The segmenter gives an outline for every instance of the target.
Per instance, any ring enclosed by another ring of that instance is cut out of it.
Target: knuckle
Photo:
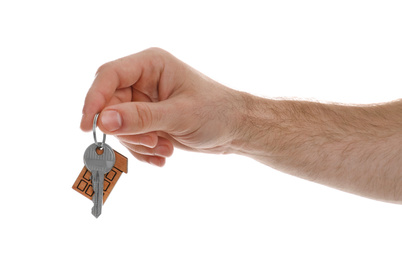
[[[110,76],[119,78],[119,72],[118,74],[119,69],[117,68],[121,67],[122,59],[119,59],[105,63],[98,68],[96,74],[96,76],[100,74],[104,74]]]
[[[121,76],[120,78],[118,67],[121,62],[120,60],[114,60],[116,61],[111,61],[106,63],[102,65],[98,68],[95,76],[98,77],[99,75],[103,75],[105,77],[109,77],[107,78],[111,79],[116,82],[117,86],[119,86],[121,82],[120,81]]]
[[[167,60],[171,58],[172,55],[170,53],[163,49],[156,47],[151,47],[145,51],[147,55],[149,55],[151,61],[151,65],[158,67],[160,67],[164,65]]]
[[[137,111],[136,118],[138,119],[133,122],[137,122],[138,129],[141,131],[145,131],[149,129],[153,121],[153,115],[151,109],[145,104],[137,104],[136,111]]]
[[[153,54],[157,54],[159,55],[167,53],[166,51],[158,47],[150,47],[152,48],[147,48],[149,49],[145,50]]]
[[[97,75],[111,70],[112,69],[112,65],[111,62],[106,62],[108,63],[105,63],[98,68],[96,74]]]

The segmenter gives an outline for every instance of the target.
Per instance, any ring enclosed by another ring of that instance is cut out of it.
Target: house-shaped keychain
[[[124,156],[117,152],[113,150],[115,154],[116,161],[114,166],[111,171],[104,175],[104,181],[103,204],[106,200],[123,172],[128,173],[128,159]],[[72,188],[78,192],[91,200],[94,194],[91,178],[91,172],[84,166],[81,172],[75,182]]]

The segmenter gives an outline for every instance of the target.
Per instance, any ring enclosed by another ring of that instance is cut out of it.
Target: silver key
[[[103,199],[103,193],[104,175],[110,171],[114,167],[115,161],[115,154],[111,147],[103,142],[103,143],[98,142],[91,145],[87,148],[84,154],[84,163],[87,169],[91,172],[91,176],[94,193],[93,197],[93,201],[94,205],[92,209],[92,214],[97,218],[101,215],[102,211]],[[101,154],[98,155],[97,148],[99,152],[99,147]]]

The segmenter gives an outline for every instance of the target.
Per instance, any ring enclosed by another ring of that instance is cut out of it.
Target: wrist
[[[257,159],[262,156],[266,156],[270,141],[269,142],[270,137],[269,130],[273,124],[274,116],[273,110],[270,103],[271,100],[258,97],[244,92],[240,92],[241,105],[238,107],[236,123],[237,121],[237,129],[230,146],[232,153],[251,157]]]

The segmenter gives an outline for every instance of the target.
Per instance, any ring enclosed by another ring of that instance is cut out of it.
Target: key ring
[[[96,129],[97,125],[97,121],[99,114],[99,113],[95,115],[93,123],[93,134],[95,143],[99,149],[103,149],[105,142],[106,138],[106,134],[103,134],[103,139],[102,143],[99,143],[97,142]],[[98,145],[100,144],[100,146]]]

